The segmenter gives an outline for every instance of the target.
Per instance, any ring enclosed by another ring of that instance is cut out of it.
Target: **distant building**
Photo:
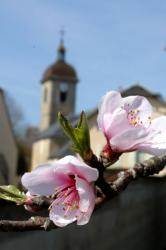
[[[75,112],[76,87],[78,80],[77,74],[75,70],[71,65],[66,62],[66,51],[62,40],[61,39],[57,55],[57,59],[55,63],[48,67],[43,76],[41,82],[42,93],[41,106],[41,115],[40,132],[36,142],[34,143],[32,153],[32,165],[34,165],[47,161],[50,157],[53,152],[60,151],[65,146],[66,148],[67,139],[62,135],[58,136],[55,132],[54,136],[54,127],[59,127],[59,124],[57,122],[57,114],[60,110],[65,116],[69,115],[73,120],[75,116],[74,112]],[[44,136],[48,131],[48,134],[50,130],[53,130],[51,137]]]
[[[17,182],[16,176],[17,174],[17,161],[18,151],[15,138],[10,120],[8,111],[5,100],[5,93],[1,88],[0,91],[0,185],[11,184],[16,184]]]
[[[65,62],[65,49],[62,40],[61,42],[58,51],[57,61],[46,70],[42,79],[42,91],[41,118],[40,131],[33,146],[32,153],[32,167],[50,160],[60,158],[68,154],[73,154],[70,150],[70,143],[64,134],[57,120],[57,114],[59,110],[65,115],[66,115],[73,125],[76,125],[79,115],[75,114],[76,85],[78,81],[77,73],[73,67]],[[139,95],[145,96],[151,103],[154,108],[154,112],[153,116],[155,117],[166,114],[166,103],[159,94],[156,94],[146,89],[139,84],[135,84],[129,88],[121,91],[122,96]],[[88,123],[89,124],[91,140],[91,147],[98,156],[106,142],[105,138],[102,133],[98,130],[97,123],[97,115],[98,111],[97,108],[87,113]],[[119,161],[115,164],[116,168],[121,167],[125,168],[132,167],[136,161],[140,161],[149,157],[149,155],[138,152],[131,152],[121,156]]]
[[[40,130],[43,131],[51,127],[57,120],[57,114],[60,110],[64,115],[74,114],[75,108],[76,89],[76,85],[78,81],[77,74],[74,68],[70,64],[66,63],[66,58],[65,60],[66,53],[65,46],[64,48],[63,40],[61,40],[59,48],[58,47],[57,61],[50,66],[48,68],[45,72],[41,81],[42,92],[41,109],[41,119]]]

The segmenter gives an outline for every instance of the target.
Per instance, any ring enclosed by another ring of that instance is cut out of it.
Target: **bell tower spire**
[[[53,124],[57,121],[57,113],[60,111],[65,115],[73,114],[75,110],[76,90],[76,85],[78,81],[77,72],[73,66],[66,62],[65,54],[66,50],[64,46],[64,30],[60,30],[60,42],[59,46],[57,50],[57,57],[55,62],[47,68],[43,75],[41,83],[42,83],[42,89],[41,112],[41,121],[40,130],[42,131],[49,128]]]
[[[60,32],[60,43],[58,49],[58,59],[57,57],[58,61],[65,61],[65,56],[66,50],[64,46],[64,36],[65,34],[64,29],[61,29]]]

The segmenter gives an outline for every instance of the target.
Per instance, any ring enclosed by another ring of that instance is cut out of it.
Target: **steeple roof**
[[[59,46],[57,50],[57,60],[53,64],[48,67],[44,73],[42,78],[41,83],[43,83],[49,80],[56,80],[74,82],[76,83],[78,80],[77,74],[75,69],[74,68],[74,67],[67,63],[66,62],[65,58],[66,50],[65,48],[63,39],[61,37]]]

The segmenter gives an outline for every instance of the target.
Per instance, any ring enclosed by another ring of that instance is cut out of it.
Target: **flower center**
[[[56,205],[61,206],[64,211],[64,216],[62,217],[66,218],[68,217],[68,213],[69,215],[72,211],[80,209],[79,208],[79,197],[77,189],[76,191],[75,182],[74,184],[69,186],[69,185],[64,188],[65,187],[60,187],[56,189],[56,197],[55,201]]]
[[[132,109],[134,110],[131,110],[127,112],[127,116],[129,123],[130,124],[135,127],[142,126],[147,127],[145,128],[149,127],[150,123],[151,125],[151,117],[147,117],[149,118],[145,121],[141,120],[140,110],[136,109]]]
[[[129,123],[130,124],[136,127],[137,126],[142,125],[142,121],[140,119],[139,112],[141,112],[137,109],[133,110],[131,110],[129,111],[127,116]]]

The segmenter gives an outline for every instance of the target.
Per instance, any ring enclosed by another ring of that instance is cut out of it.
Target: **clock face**
[[[61,84],[60,82],[60,90],[63,92],[67,92],[68,88],[68,84],[66,82],[62,82]]]

